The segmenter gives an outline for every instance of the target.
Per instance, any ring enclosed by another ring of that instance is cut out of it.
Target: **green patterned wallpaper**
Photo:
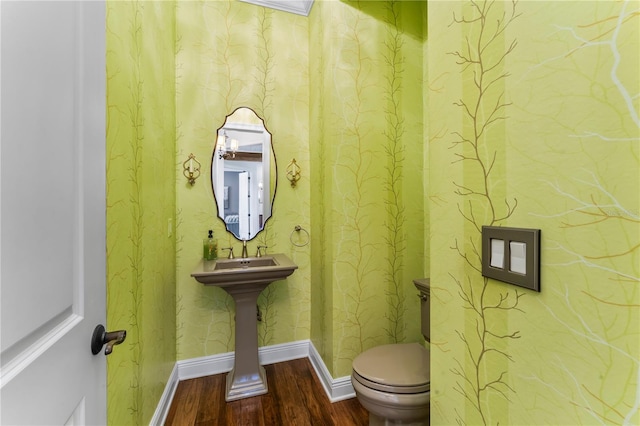
[[[320,206],[312,223],[314,262],[312,273],[313,342],[334,377],[349,376],[353,358],[366,349],[384,343],[420,340],[418,301],[412,280],[425,276],[425,246],[424,187],[422,67],[425,4],[420,2],[320,2],[314,5],[310,43],[312,55],[311,69],[318,70],[310,75],[313,131],[311,137],[313,156],[312,180],[318,183],[320,191],[311,193],[312,204]]]
[[[225,117],[239,106],[251,107],[262,117],[271,135],[278,167],[278,185],[272,218],[267,222],[266,229],[249,243],[249,254],[254,255],[258,244],[268,246],[267,252],[285,252],[300,268],[286,280],[273,283],[260,296],[259,303],[263,320],[259,324],[259,342],[261,346],[308,339],[310,331],[309,247],[295,247],[289,241],[289,236],[297,224],[309,230],[309,133],[308,20],[304,17],[233,1],[181,2],[177,4],[176,111],[178,158],[186,158],[192,151],[206,170],[210,170],[217,129],[224,123]],[[234,351],[234,302],[223,289],[202,286],[189,275],[200,260],[202,240],[209,229],[213,229],[221,247],[234,246],[236,255],[240,254],[241,244],[224,230],[222,221],[218,219],[209,176],[206,171],[194,186],[188,185],[179,171],[176,175],[177,199],[177,229],[178,359],[186,359]],[[294,189],[287,182],[284,170],[294,157],[302,169],[302,179]]]
[[[229,112],[239,106],[249,106],[259,113],[272,133],[280,180],[272,219],[257,240],[272,252],[285,252],[301,267],[286,281],[275,283],[264,291],[259,301],[264,320],[259,325],[260,346],[312,338],[335,377],[349,374],[351,360],[364,349],[380,343],[420,339],[417,318],[418,303],[411,279],[424,276],[423,156],[423,138],[421,81],[422,31],[425,6],[421,3],[389,3],[362,10],[363,4],[347,5],[337,2],[316,3],[312,16],[307,18],[235,2],[190,2],[177,4],[176,112],[178,133],[178,158],[193,152],[208,168],[216,130]],[[200,242],[209,227],[214,229],[221,246],[240,245],[225,233],[216,215],[211,189],[206,179],[192,188],[177,174],[178,237],[177,246],[178,319],[178,358],[185,359],[233,351],[234,304],[223,290],[201,286],[188,275],[199,260]],[[284,178],[284,169],[293,157],[302,168],[303,180],[293,189]],[[296,248],[288,239],[296,224],[312,232],[312,245]],[[312,222],[311,215],[320,214],[324,219]],[[310,30],[310,25],[320,25],[321,31]],[[258,243],[250,242],[250,253]]]
[[[216,130],[235,107],[250,106],[262,117],[273,136],[279,179],[273,218],[249,246],[252,253],[260,243],[291,257],[301,267],[286,280],[272,284],[261,296],[260,346],[311,339],[334,377],[348,376],[353,357],[373,345],[398,341],[420,341],[418,303],[412,279],[427,276],[432,278],[432,424],[638,424],[639,388],[640,175],[638,101],[638,2],[316,1],[309,18],[225,0],[216,1],[109,3],[108,31],[109,121],[109,324],[137,331],[128,337],[129,349],[109,359],[109,417],[112,424],[147,423],[174,361],[233,351],[234,302],[220,289],[203,287],[189,276],[201,256],[200,244],[208,229],[214,229],[221,246],[241,246],[221,228],[206,171],[193,187],[187,183],[178,166],[191,152],[209,168]],[[542,293],[536,293],[483,278],[479,272],[479,228],[486,224],[542,229]],[[153,328],[174,326],[175,335],[167,331],[158,354],[148,351]],[[288,239],[296,224],[310,231],[311,245],[297,248]],[[292,189],[283,171],[293,157],[302,168],[302,180]],[[175,214],[174,238],[166,238],[167,220]]]
[[[431,251],[432,307],[432,424],[638,424],[640,420],[640,314],[640,210],[639,31],[640,13],[638,2],[479,2],[429,2],[429,41],[427,45],[429,124],[431,246],[444,249]],[[541,293],[537,293],[482,278],[479,267],[480,226],[487,224],[542,229],[542,257]]]
[[[168,223],[175,221],[175,161],[174,53],[174,5],[170,2],[116,2],[107,4],[107,265],[108,269],[107,318],[109,330],[127,329],[127,339],[108,356],[108,423],[114,425],[149,424],[176,360],[176,334],[175,235],[168,236]]]

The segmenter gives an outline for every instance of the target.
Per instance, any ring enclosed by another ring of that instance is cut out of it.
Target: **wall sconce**
[[[292,187],[295,187],[301,176],[301,170],[299,166],[297,164],[295,158],[289,163],[289,164],[286,169],[287,173],[287,178],[290,182]]]
[[[200,173],[200,167],[201,165],[196,159],[192,152],[188,157],[188,158],[183,164],[183,174],[191,185],[195,185],[195,180],[199,177]]]
[[[235,138],[230,140],[229,152],[227,149],[227,140],[229,139],[225,131],[220,135],[218,136],[217,145],[218,149],[219,159],[235,158],[235,155],[238,149],[238,142]]]

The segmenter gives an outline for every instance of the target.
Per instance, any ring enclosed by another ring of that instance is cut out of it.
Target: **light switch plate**
[[[540,229],[535,229],[482,226],[482,275],[488,277],[540,292]],[[495,248],[498,241],[503,241],[502,251],[504,260],[500,266],[496,261],[492,262],[492,253],[500,252],[500,248]]]

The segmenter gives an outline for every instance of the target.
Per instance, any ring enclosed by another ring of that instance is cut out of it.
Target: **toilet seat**
[[[374,347],[358,355],[353,362],[353,378],[368,388],[395,394],[410,394],[430,392],[430,352],[425,348],[417,343],[391,344]]]

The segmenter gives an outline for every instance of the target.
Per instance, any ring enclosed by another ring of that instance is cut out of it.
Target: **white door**
[[[238,196],[239,204],[238,212],[239,216],[239,235],[242,240],[250,240],[250,218],[249,201],[250,203],[249,194],[249,173],[245,171],[238,174],[239,180],[239,192]]]
[[[1,70],[0,217],[0,337],[1,355],[0,384],[0,424],[106,424],[106,363],[104,354],[93,355],[89,347],[94,326],[105,321],[105,84],[105,3],[89,1],[50,2],[4,1],[0,3]]]

